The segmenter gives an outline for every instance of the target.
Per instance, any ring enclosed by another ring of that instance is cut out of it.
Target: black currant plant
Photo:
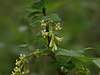
[[[28,54],[20,54],[20,56],[18,60],[17,58],[15,65],[16,65],[11,75],[30,75],[30,71],[27,67],[27,63],[29,66],[29,63],[30,57],[34,57],[33,56],[39,59],[40,57],[44,56],[49,58],[52,62],[51,62],[52,64],[50,65],[55,65],[56,67],[55,73],[56,72],[57,72],[56,75],[69,75],[71,72],[76,75],[89,75],[91,74],[89,69],[88,68],[88,67],[84,64],[88,62],[92,62],[96,64],[97,64],[97,65],[100,69],[100,59],[94,58],[90,58],[85,56],[84,53],[84,52],[89,49],[88,48],[81,50],[68,50],[61,48],[58,47],[59,43],[63,40],[63,37],[58,36],[58,32],[61,30],[62,30],[61,22],[61,18],[56,14],[53,14],[47,15],[46,8],[46,4],[51,1],[45,0],[34,0],[34,1],[30,9],[29,9],[31,12],[28,17],[31,19],[32,25],[35,25],[35,27],[39,26],[41,30],[39,31],[38,32],[36,36],[36,40],[39,36],[42,40],[43,38],[42,42],[42,46],[38,45],[36,45],[40,47],[37,48],[37,47],[32,51]],[[20,45],[23,47],[30,46],[28,45]]]

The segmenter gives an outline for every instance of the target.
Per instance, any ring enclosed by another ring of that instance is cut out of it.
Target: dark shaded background
[[[96,57],[100,57],[100,0],[54,0],[54,2],[52,2],[47,5],[47,9],[48,13],[58,13],[62,19],[62,23],[63,27],[62,32],[61,30],[60,35],[64,37],[64,39],[62,43],[61,42],[61,47],[68,49],[72,49],[79,50],[88,47],[92,47],[95,49],[87,51],[86,54],[87,56]],[[14,66],[15,60],[15,59],[19,57],[17,56],[21,53],[26,51],[22,48],[17,47],[21,44],[26,43],[27,43],[32,40],[34,36],[31,34],[35,34],[34,29],[31,31],[29,31],[29,27],[26,23],[24,19],[26,18],[28,13],[26,9],[32,2],[32,0],[0,0],[0,75],[10,75],[11,72]],[[97,74],[99,70],[96,65],[92,64],[90,64],[90,68],[92,72],[91,75],[97,75]],[[32,74],[35,75],[39,75],[37,74]]]

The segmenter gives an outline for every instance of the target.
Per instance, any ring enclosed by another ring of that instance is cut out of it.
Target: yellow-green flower
[[[61,42],[63,39],[63,37],[59,38],[61,37],[55,36],[55,39],[59,42]]]
[[[55,30],[58,31],[62,29],[61,24],[59,23],[57,23],[55,27]]]
[[[34,54],[34,57],[35,55],[38,59],[39,57],[40,52],[38,48],[33,54]]]
[[[49,35],[49,32],[46,32],[46,30],[42,30],[42,32],[41,32],[43,37],[45,38],[45,37]]]

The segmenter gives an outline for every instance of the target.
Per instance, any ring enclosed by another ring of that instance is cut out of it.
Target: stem
[[[46,9],[45,6],[42,10],[44,16],[46,16]],[[49,48],[49,44],[51,39],[48,35],[47,39],[48,37],[48,45],[47,45]],[[47,25],[46,28],[46,32],[49,32],[49,25]]]
[[[50,55],[50,58],[54,61],[52,62],[57,63],[57,60],[55,56],[54,52],[51,51],[48,55],[49,57]],[[58,75],[64,75],[66,74],[62,72],[60,68],[58,68],[57,71]],[[43,15],[46,16],[47,15],[46,12],[46,8],[45,6],[42,10]],[[49,49],[50,40],[51,42],[51,37],[49,36],[47,36],[48,42],[47,46],[48,46]],[[47,25],[46,28],[46,32],[49,32],[49,25]]]
[[[46,16],[46,9],[45,6],[42,10],[44,16]]]

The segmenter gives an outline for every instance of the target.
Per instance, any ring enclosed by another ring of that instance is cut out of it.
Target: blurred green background
[[[86,52],[86,55],[90,57],[100,57],[100,0],[51,0],[54,2],[49,3],[47,6],[47,13],[58,13],[59,15],[62,19],[62,24],[63,28],[61,32],[60,31],[60,35],[64,37],[62,44],[61,42],[61,47],[68,49],[73,49],[78,50],[89,47],[95,48]],[[28,7],[29,7],[32,2],[32,0],[0,0],[0,75],[10,75],[10,74],[14,67],[15,59],[18,58],[19,54],[24,52],[26,51],[22,48],[17,47],[21,44],[26,43],[27,43],[32,40],[33,40],[34,36],[31,34],[34,34],[34,28],[30,30],[30,26],[28,26],[26,20],[25,22],[25,17],[26,19],[28,13],[26,9]],[[97,74],[99,71],[98,67],[94,64],[90,64],[89,66],[91,66],[90,69],[92,71],[91,75],[97,75]],[[35,75],[34,73],[33,75]],[[36,75],[38,75],[37,73]]]

